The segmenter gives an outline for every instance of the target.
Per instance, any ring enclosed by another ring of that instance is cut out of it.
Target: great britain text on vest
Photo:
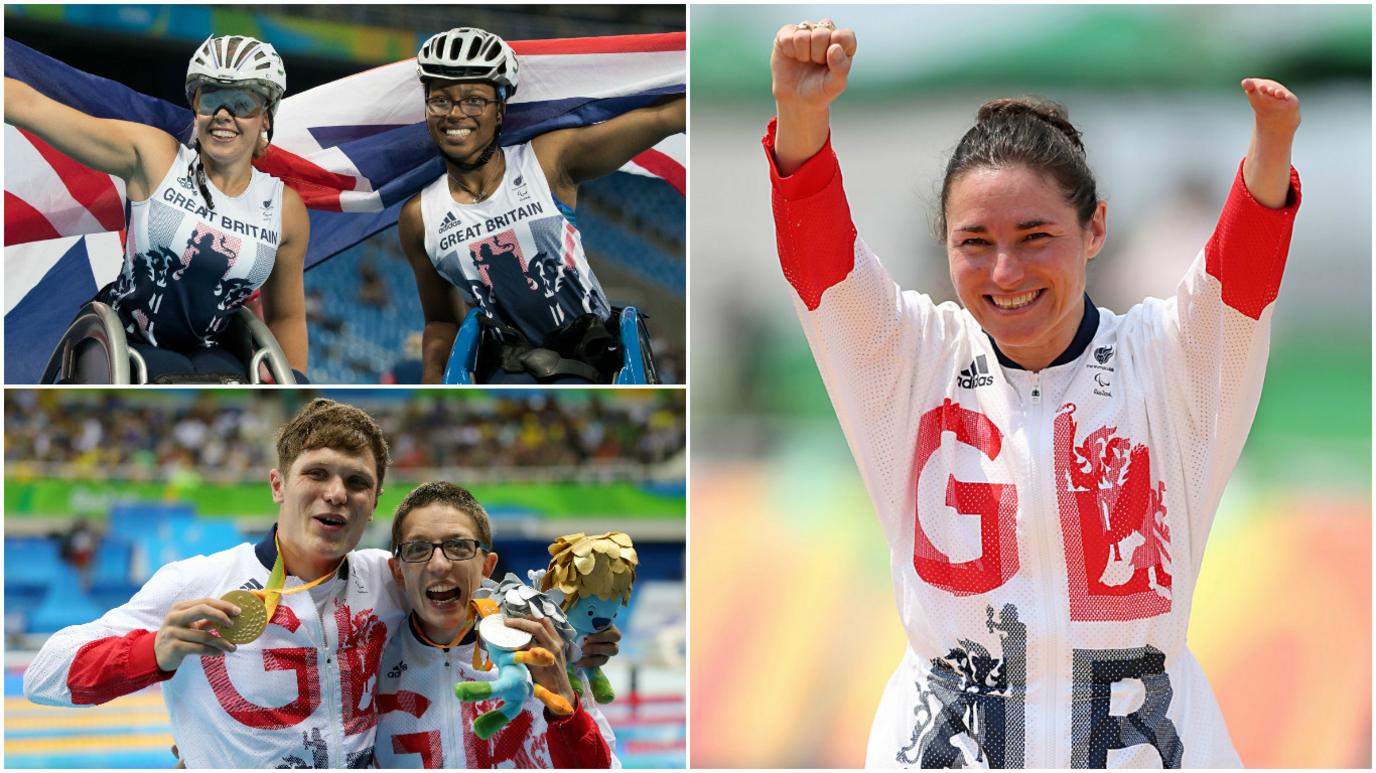
[[[508,228],[519,221],[543,214],[543,204],[537,201],[530,204],[521,206],[477,224],[460,229],[442,238],[439,246],[442,251],[451,248],[456,244],[476,238],[485,234],[490,234],[502,229]]]
[[[269,245],[277,245],[279,237],[278,232],[224,216],[218,216],[211,210],[197,203],[173,188],[165,187],[161,198],[166,202],[197,216],[209,223],[231,232],[242,234]]]

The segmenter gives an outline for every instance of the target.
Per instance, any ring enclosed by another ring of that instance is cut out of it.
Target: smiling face
[[[227,164],[246,158],[251,161],[260,146],[265,146],[267,141],[263,135],[271,120],[261,96],[242,89],[215,89],[205,85],[197,94],[193,104],[195,123],[195,134],[200,143],[201,152],[217,162]],[[230,100],[237,106],[233,109],[220,104],[230,92],[237,95],[238,99]],[[246,115],[253,111],[240,92],[247,92],[250,100],[256,100],[256,115]],[[206,116],[199,112],[203,104],[214,107],[214,115]]]
[[[1086,264],[1101,250],[1106,230],[1104,202],[1099,202],[1089,223],[1082,227],[1077,214],[1053,178],[1024,166],[980,167],[966,172],[951,185],[946,210],[946,244],[952,280],[960,300],[1006,355],[1030,371],[1045,368],[1068,347],[1083,317]]]
[[[273,498],[279,506],[278,537],[288,572],[305,580],[313,579],[333,569],[340,559],[356,547],[375,510],[380,492],[373,455],[367,448],[358,453],[327,448],[305,450],[297,456],[286,473],[274,468],[269,475]]]
[[[476,82],[459,82],[436,80],[427,88],[426,99],[447,98],[451,103],[451,109],[443,115],[433,115],[426,109],[427,126],[433,142],[447,158],[465,161],[472,161],[491,143],[502,122],[503,112],[501,105],[489,102],[477,116],[468,116],[459,104],[460,100],[471,96],[494,101],[497,97],[496,87],[492,83]]]
[[[401,586],[411,608],[418,618],[428,637],[441,644],[451,641],[468,618],[470,601],[484,578],[490,576],[497,562],[497,554],[479,549],[473,557],[457,561],[449,559],[441,548],[435,546],[427,562],[407,562],[393,556],[390,564],[395,581]],[[440,543],[450,539],[483,540],[473,516],[445,502],[434,502],[410,510],[406,515],[398,542],[422,541]]]

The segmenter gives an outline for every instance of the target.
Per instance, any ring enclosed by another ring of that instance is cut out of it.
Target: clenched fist
[[[788,107],[809,110],[824,110],[844,91],[856,48],[856,38],[852,29],[835,29],[830,19],[825,19],[815,24],[807,22],[785,25],[776,33],[771,59],[774,97],[780,108]]]
[[[789,175],[820,150],[826,142],[829,132],[829,105],[844,91],[857,45],[853,29],[836,29],[830,18],[816,23],[807,22],[785,25],[776,33],[771,56],[772,86],[778,117],[774,149],[776,165],[781,174]]]

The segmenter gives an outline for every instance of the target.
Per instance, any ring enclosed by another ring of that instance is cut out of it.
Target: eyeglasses
[[[394,552],[396,556],[409,563],[428,563],[436,547],[440,547],[445,557],[452,561],[462,561],[474,558],[479,548],[487,550],[487,546],[477,540],[465,538],[456,538],[438,542],[432,542],[421,540],[408,541],[398,546]]]
[[[456,101],[463,114],[472,117],[480,116],[486,109],[488,104],[499,104],[500,100],[469,96]],[[429,114],[436,117],[448,115],[452,111],[455,101],[445,96],[430,96],[426,101],[426,107]]]
[[[265,101],[259,93],[250,89],[238,87],[221,87],[205,86],[200,89],[196,112],[203,116],[213,116],[222,108],[227,109],[232,116],[238,118],[256,118],[266,109]]]

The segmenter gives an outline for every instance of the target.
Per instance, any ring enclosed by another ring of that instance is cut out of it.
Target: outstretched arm
[[[790,175],[824,146],[829,133],[829,105],[844,91],[857,45],[854,30],[836,29],[829,19],[824,19],[815,26],[785,25],[776,33],[771,56],[772,86],[778,117],[774,151],[777,168],[781,175]]]
[[[34,135],[76,161],[95,170],[120,177],[126,181],[128,197],[132,200],[145,200],[170,166],[177,150],[177,140],[159,129],[135,122],[96,118],[49,98],[22,81],[6,77],[4,83],[4,102],[5,122]]]
[[[309,238],[309,217],[300,196],[291,188],[286,188],[283,195],[282,238],[272,272],[263,288],[263,300],[264,320],[282,348],[291,367],[303,374],[307,374],[308,356],[308,338],[304,291],[304,260]]]
[[[556,196],[570,206],[575,206],[577,184],[614,172],[639,154],[670,135],[684,132],[686,128],[686,100],[681,94],[658,104],[630,111],[607,121],[589,126],[558,130],[537,137],[532,144]]]
[[[425,250],[423,224],[419,194],[403,205],[398,222],[398,233],[403,250],[411,264],[415,277],[424,317],[422,344],[423,383],[440,383],[465,310],[457,299],[450,284],[436,271]]]
[[[228,625],[240,609],[221,599],[195,597],[204,589],[185,581],[180,562],[163,567],[129,601],[90,623],[67,627],[49,637],[24,674],[24,695],[30,700],[41,705],[72,706],[101,704],[171,677],[187,656],[215,655],[234,651],[234,645],[208,632],[211,625]]]
[[[1245,185],[1257,202],[1274,209],[1285,206],[1290,189],[1291,150],[1295,134],[1301,120],[1299,102],[1296,96],[1280,83],[1269,79],[1247,78],[1240,81],[1254,114],[1254,130],[1242,172]]]

